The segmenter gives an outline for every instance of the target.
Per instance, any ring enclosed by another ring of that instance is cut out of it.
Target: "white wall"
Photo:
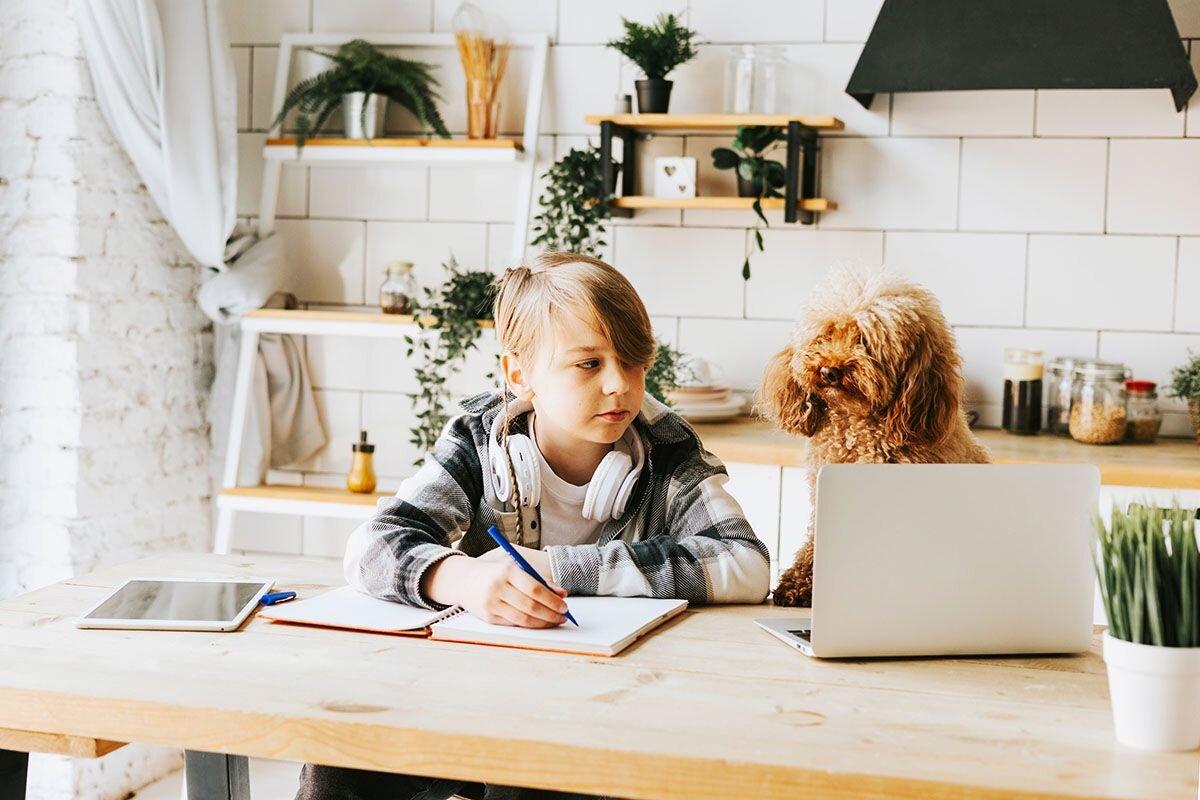
[[[209,540],[210,496],[203,401],[212,372],[205,324],[193,300],[200,273],[160,215],[99,113],[68,0],[9,0],[0,23],[0,598],[155,550],[204,548]],[[31,798],[119,798],[180,763],[179,753],[161,748],[131,745],[97,761],[35,755],[31,761]]]
[[[931,287],[941,299],[965,357],[970,406],[981,412],[983,425],[998,425],[1003,347],[1040,346],[1049,356],[1078,353],[1126,361],[1140,378],[1164,381],[1189,348],[1200,350],[1200,146],[1200,116],[1175,113],[1167,91],[1023,91],[882,95],[866,111],[843,92],[881,0],[686,0],[600,3],[577,0],[477,0],[512,30],[541,30],[553,37],[542,131],[546,152],[557,156],[597,135],[582,116],[611,110],[615,93],[631,92],[635,71],[602,43],[618,33],[621,14],[646,21],[662,11],[682,11],[704,41],[698,59],[675,72],[674,112],[721,111],[723,53],[731,42],[782,43],[791,65],[783,90],[787,111],[842,117],[847,130],[825,139],[820,192],[842,206],[814,226],[786,225],[777,214],[747,283],[738,271],[749,242],[749,213],[655,211],[615,223],[609,256],[640,289],[660,334],[686,351],[717,360],[738,389],[754,390],[766,360],[785,340],[793,315],[832,263],[890,264]],[[295,257],[289,288],[308,303],[369,304],[388,259],[414,259],[421,280],[436,280],[438,262],[452,250],[466,265],[502,267],[510,236],[512,178],[502,170],[434,168],[364,171],[292,168],[285,179],[280,227]],[[262,139],[271,118],[270,93],[280,32],[289,31],[446,31],[458,0],[264,0],[230,5],[230,33],[241,78],[242,215],[255,215]],[[327,454],[273,479],[340,484],[349,461],[349,445],[360,424],[371,432],[386,490],[408,472],[409,385],[401,346],[314,339],[308,351],[335,440]],[[237,534],[246,546],[284,542],[311,552],[338,553],[345,523],[253,518]],[[713,172],[708,154],[725,136],[657,136],[643,148],[644,155],[696,155],[703,194],[733,194],[730,174]],[[1172,4],[1186,45],[1200,35],[1200,2],[1179,0]],[[521,80],[514,79],[505,100],[504,128],[519,134]],[[452,52],[437,57],[450,99],[461,96],[459,67]],[[1167,434],[1187,434],[1189,425],[1178,401],[1165,401]],[[462,393],[481,386],[481,367],[457,385]],[[450,101],[445,110],[461,129],[462,104]]]

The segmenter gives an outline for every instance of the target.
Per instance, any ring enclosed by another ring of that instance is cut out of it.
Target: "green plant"
[[[1174,368],[1171,373],[1172,381],[1170,392],[1173,396],[1187,400],[1200,400],[1200,356],[1193,354],[1188,350],[1189,360],[1184,365]]]
[[[782,197],[778,190],[786,185],[786,171],[783,164],[765,157],[777,149],[780,143],[787,140],[783,128],[763,126],[738,126],[731,148],[721,147],[712,150],[713,165],[717,170],[734,169],[741,180],[749,183],[755,199],[752,206],[758,220],[755,224],[754,233],[755,242],[760,253],[764,250],[760,225],[770,227],[762,208],[762,200],[767,197]],[[744,260],[742,274],[744,279],[750,278],[750,261],[748,253]]]
[[[1093,552],[1093,560],[1109,624],[1109,633],[1116,638],[1135,643],[1174,647],[1200,647],[1200,551],[1197,547],[1194,514],[1175,505],[1170,510],[1131,504],[1126,512],[1114,507],[1109,527],[1097,516],[1095,523],[1098,545]]]
[[[680,17],[674,14],[660,14],[653,25],[644,25],[621,17],[625,32],[622,38],[610,41],[606,45],[617,50],[641,69],[647,79],[663,79],[677,67],[694,58],[697,53],[693,40],[697,33],[681,24]]]
[[[409,358],[419,351],[420,360],[414,374],[420,389],[410,396],[417,419],[409,440],[424,454],[431,449],[450,417],[446,410],[451,399],[446,381],[459,370],[468,352],[476,348],[481,329],[478,321],[493,319],[492,302],[496,275],[489,271],[463,271],[452,256],[443,266],[449,275],[441,286],[424,289],[424,298],[414,303],[419,335],[405,338]],[[491,380],[495,376],[490,373],[486,377]]]
[[[411,112],[421,125],[432,127],[442,138],[450,135],[435,103],[440,99],[434,88],[440,85],[432,73],[433,65],[386,55],[366,41],[359,39],[343,44],[334,54],[311,48],[305,48],[334,62],[334,67],[298,83],[287,95],[273,125],[280,125],[290,110],[297,109],[296,128],[297,146],[302,147],[308,138],[322,126],[342,102],[343,95],[358,92],[385,96]]]
[[[551,167],[542,177],[548,181],[545,190],[538,200],[542,210],[534,219],[534,232],[538,234],[531,243],[546,249],[599,256],[606,244],[602,237],[605,231],[602,221],[611,217],[611,197],[605,193],[601,155],[598,147],[590,146],[584,149],[572,149]]]
[[[692,375],[692,369],[687,365],[686,354],[667,343],[659,341],[654,362],[647,371],[645,381],[645,388],[651,395],[668,406],[672,405],[667,396],[667,390],[680,384],[683,379]]]

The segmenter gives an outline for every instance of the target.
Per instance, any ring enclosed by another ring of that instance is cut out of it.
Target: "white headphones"
[[[505,419],[530,411],[531,404],[519,402],[510,405],[507,414],[502,410],[493,421],[488,442],[488,462],[491,484],[498,500],[507,506],[536,508],[540,502],[541,484],[536,446],[530,436],[523,434],[510,434],[507,438],[507,451],[499,438]],[[603,522],[622,517],[640,475],[644,460],[644,448],[639,435],[630,427],[596,468],[585,495],[583,514],[586,519]]]

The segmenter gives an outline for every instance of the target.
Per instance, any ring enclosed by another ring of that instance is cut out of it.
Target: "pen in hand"
[[[495,525],[488,527],[488,532],[497,543],[517,564],[523,570],[548,589],[550,589],[548,582],[530,565],[499,531]],[[580,626],[568,610],[564,615],[571,623]]]

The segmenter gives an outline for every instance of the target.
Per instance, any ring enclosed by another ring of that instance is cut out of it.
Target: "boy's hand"
[[[423,589],[428,597],[439,603],[460,605],[477,617],[489,623],[534,628],[554,627],[565,623],[566,604],[562,599],[567,593],[556,585],[552,591],[543,586],[506,556],[503,561],[456,557],[446,558],[427,573]]]
[[[512,546],[548,583],[553,583],[550,557],[548,552],[514,544]],[[479,560],[493,562],[507,562],[511,563],[511,559],[502,548],[497,547],[479,556]]]

